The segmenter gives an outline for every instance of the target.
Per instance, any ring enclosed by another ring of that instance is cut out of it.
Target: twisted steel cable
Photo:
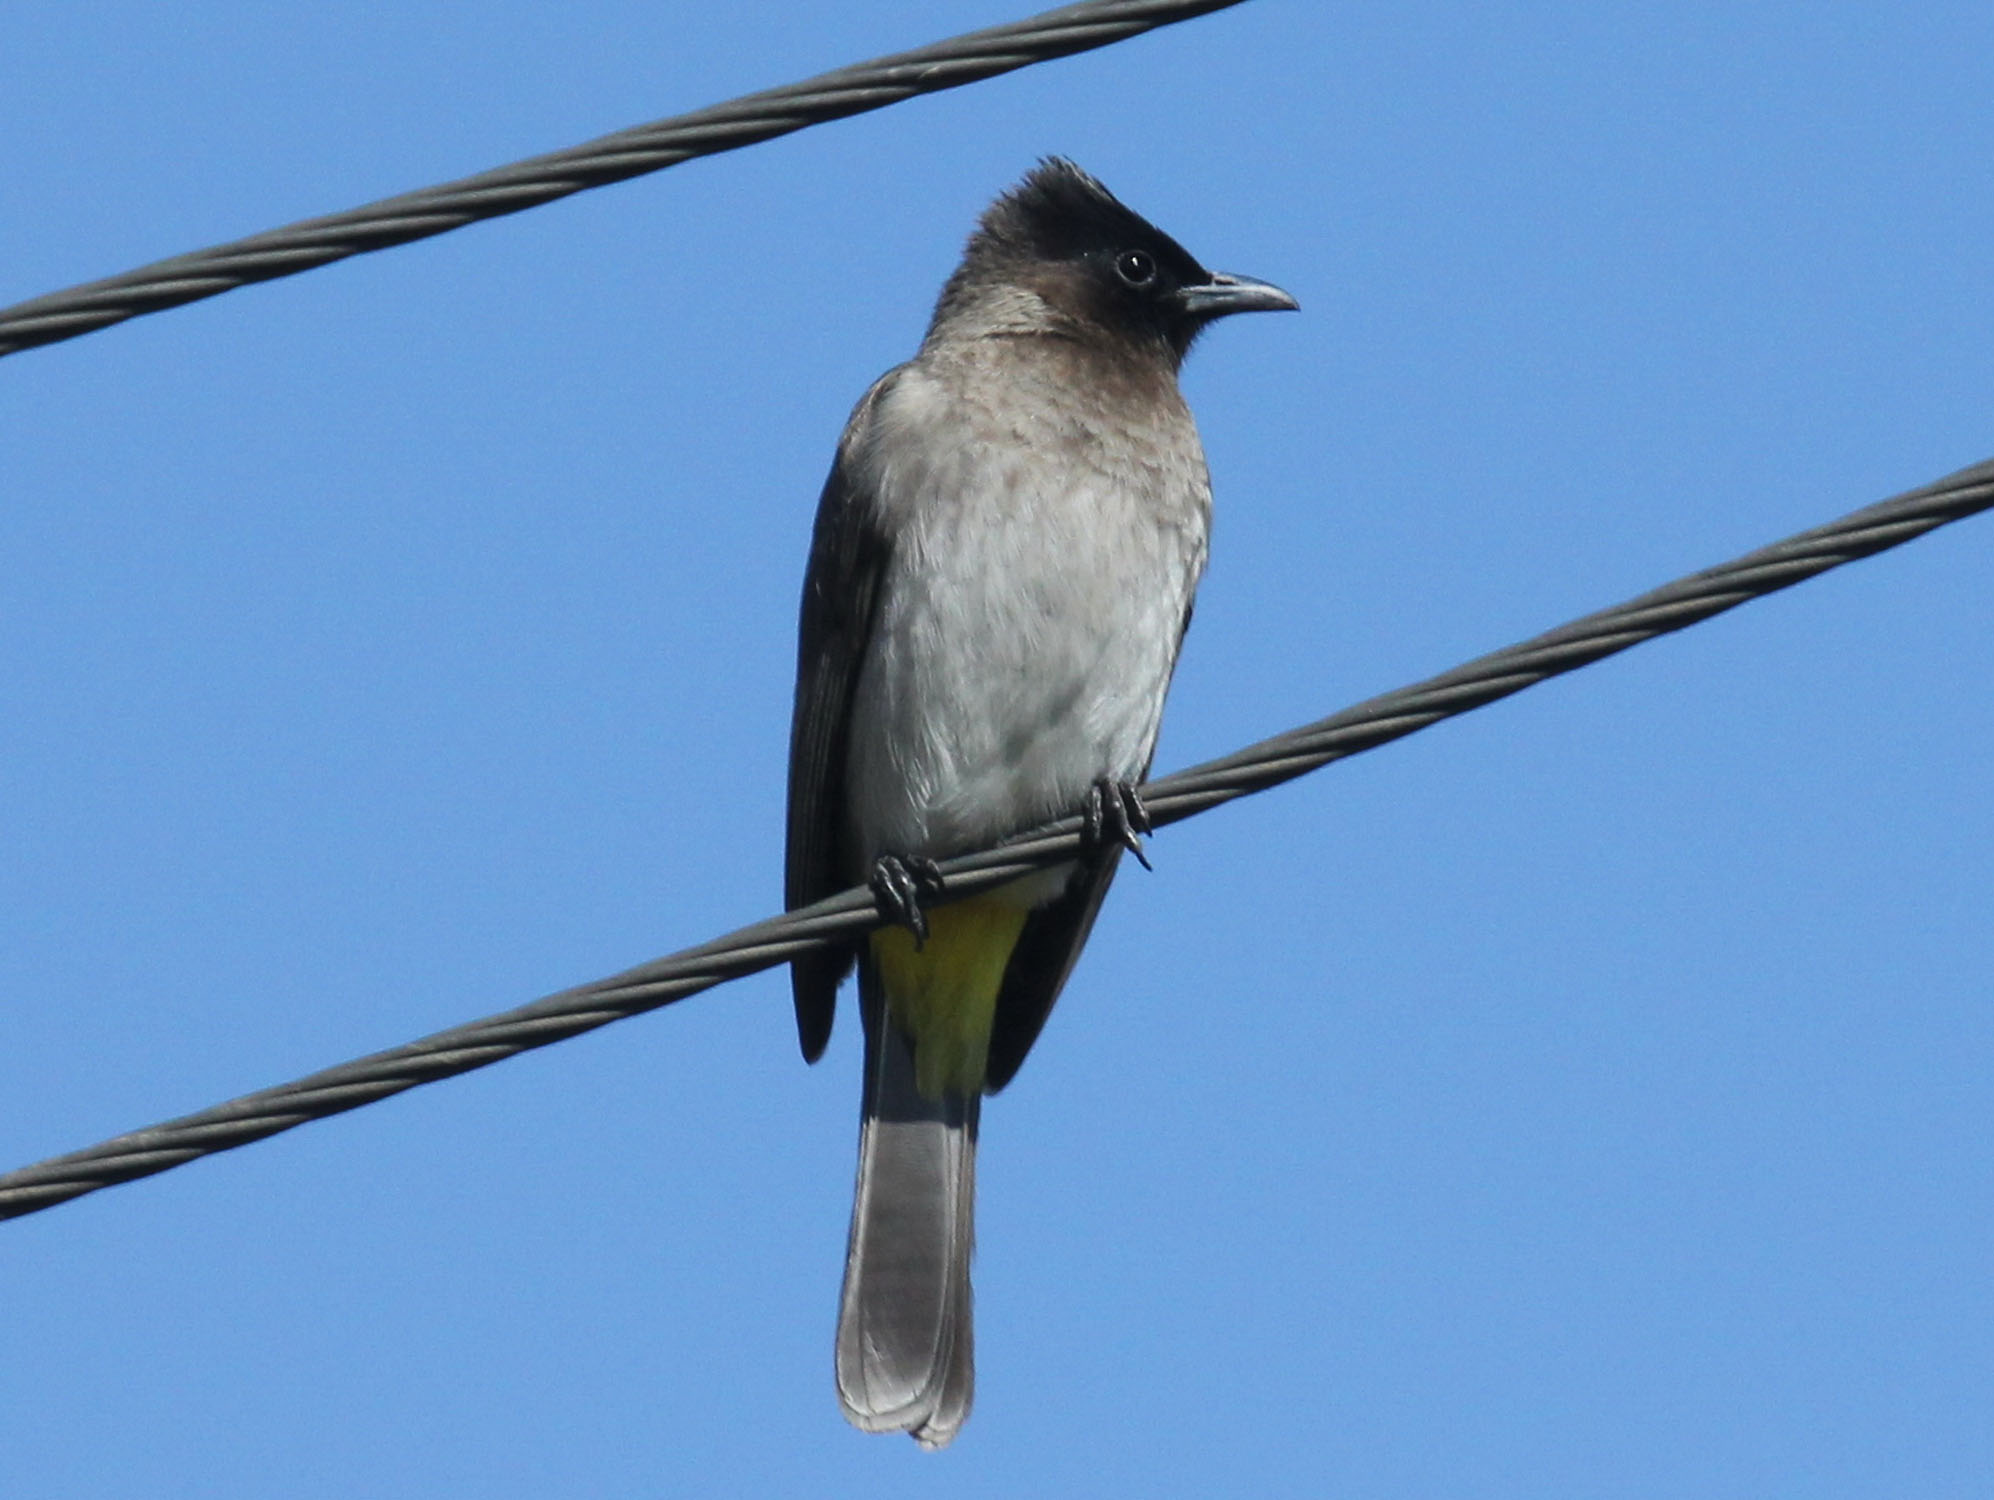
[[[172,258],[0,309],[0,356],[71,338],[130,318],[220,294],[251,282],[279,278],[358,254],[432,236],[481,220],[510,214],[582,191],[784,135],[808,126],[885,107],[917,95],[949,89],[1050,59],[1097,48],[1143,32],[1242,3],[1238,0],[1089,0],[1016,22],[848,67],[468,177]]]
[[[22,1216],[106,1186],[151,1174],[655,1009],[737,977],[760,971],[835,940],[848,940],[879,925],[873,897],[856,887],[813,906],[754,924],[700,946],[505,1012],[0,1176],[0,1219]],[[1142,795],[1157,827],[1178,821],[1519,692],[1525,688],[1994,506],[1994,459],[1805,532],[1280,736],[1145,785]],[[1071,817],[992,850],[943,862],[949,900],[966,896],[1076,855],[1081,845],[1080,819]]]

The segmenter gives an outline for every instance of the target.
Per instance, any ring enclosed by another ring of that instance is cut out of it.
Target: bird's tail
[[[860,959],[860,996],[866,1036],[865,1084],[858,1175],[836,1342],[836,1376],[846,1418],[864,1431],[909,1431],[924,1447],[939,1448],[952,1440],[970,1412],[974,1376],[970,1261],[973,1237],[974,1161],[981,1093],[946,1090],[929,1099],[917,1089],[913,1045],[887,1011],[876,966],[869,952]]]

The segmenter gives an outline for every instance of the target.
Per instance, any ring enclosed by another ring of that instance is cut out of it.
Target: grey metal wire
[[[142,1177],[652,1010],[728,980],[768,968],[834,940],[848,940],[880,924],[870,892],[858,887],[803,910],[762,921],[705,944],[542,1000],[0,1176],[0,1219],[25,1215],[112,1184]],[[1525,688],[1994,506],[1994,459],[1805,532],[1280,736],[1147,784],[1142,794],[1156,826],[1172,823],[1514,694]],[[1074,855],[1080,847],[1080,821],[1073,816],[993,850],[946,861],[942,867],[950,898],[969,895]]]
[[[479,220],[510,214],[582,191],[787,134],[811,125],[881,108],[914,96],[953,88],[1046,60],[1097,48],[1146,31],[1242,3],[1238,0],[1089,0],[1016,22],[855,65],[454,181],[158,262],[0,309],[0,355],[65,340],[130,318],[220,294],[251,282],[279,278],[358,254],[436,235]]]

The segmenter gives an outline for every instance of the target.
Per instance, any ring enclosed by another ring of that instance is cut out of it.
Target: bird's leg
[[[917,952],[929,937],[929,926],[923,907],[924,900],[942,893],[944,881],[938,864],[932,858],[886,854],[875,860],[869,883],[881,915],[889,921],[908,927],[914,933]]]
[[[1152,869],[1137,836],[1152,833],[1152,822],[1134,783],[1103,777],[1091,787],[1083,811],[1085,844],[1097,855],[1116,845],[1126,848],[1146,870]]]

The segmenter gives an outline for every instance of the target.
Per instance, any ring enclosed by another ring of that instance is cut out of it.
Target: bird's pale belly
[[[1091,786],[1100,779],[1136,780],[1153,749],[1195,565],[1190,557],[1170,556],[1152,531],[1145,546],[1124,546],[1118,568],[1086,556],[1035,557],[1036,568],[961,569],[941,587],[903,589],[884,601],[872,652],[860,680],[848,769],[855,851],[867,866],[881,854],[948,856],[1079,810]]]

